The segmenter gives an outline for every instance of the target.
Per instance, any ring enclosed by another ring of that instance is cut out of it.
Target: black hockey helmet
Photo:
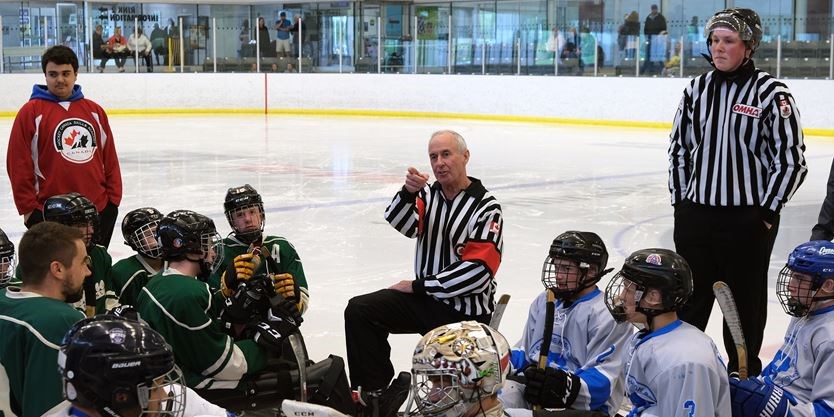
[[[674,251],[658,248],[651,248],[636,251],[627,257],[622,268],[612,279],[606,289],[606,303],[613,316],[619,321],[625,320],[624,313],[619,297],[626,279],[637,286],[636,310],[650,318],[658,314],[671,311],[679,311],[687,301],[693,292],[693,278],[691,270],[685,259]],[[662,298],[662,307],[655,309],[649,309],[640,306],[640,299],[644,293],[652,288],[660,291]]]
[[[170,213],[160,220],[157,230],[157,238],[162,250],[164,260],[177,260],[185,258],[189,254],[199,255],[203,259],[207,259],[212,248],[219,240],[213,220],[201,214],[188,210],[177,210]]]
[[[226,194],[224,204],[224,212],[231,228],[234,230],[236,238],[242,242],[248,244],[261,240],[265,222],[265,215],[263,203],[261,195],[249,184],[241,186],[229,188]],[[235,213],[241,210],[247,209],[253,207],[258,207],[261,216],[260,225],[247,229],[239,229],[235,227],[234,220]]]
[[[89,248],[99,242],[99,225],[100,221],[98,212],[94,204],[86,197],[76,192],[57,195],[47,198],[43,207],[43,215],[45,221],[50,221],[74,227],[83,227],[91,225],[93,229],[93,235],[85,235],[84,239],[85,245]]]
[[[185,404],[185,389],[181,372],[175,363],[173,351],[161,335],[142,322],[111,315],[100,315],[79,321],[65,335],[58,356],[58,368],[64,380],[66,398],[74,404],[95,409],[105,416],[121,416],[127,411],[142,410],[140,415],[155,414],[172,416],[183,416]],[[165,390],[165,395],[160,395],[156,390]]]
[[[607,265],[608,253],[603,241],[596,233],[579,231],[567,231],[557,236],[553,241],[550,247],[548,256],[544,261],[541,280],[545,287],[553,290],[559,298],[570,298],[576,293],[597,283],[601,277],[611,270],[605,270]],[[577,280],[576,288],[559,288],[557,281],[557,272],[555,264],[555,259],[568,259],[576,262],[580,270],[580,275]],[[596,273],[593,277],[587,274],[592,265],[597,267]]]
[[[157,259],[161,257],[162,253],[159,245],[156,241],[156,231],[159,223],[164,216],[160,211],[152,207],[144,207],[130,211],[124,216],[121,227],[122,233],[125,239],[125,243],[135,251],[149,258]]]
[[[0,230],[0,288],[7,286],[9,282],[14,275],[15,264],[14,263],[15,247],[6,234],[1,228]]]
[[[760,17],[754,10],[745,8],[730,8],[715,13],[707,22],[704,28],[704,34],[707,40],[707,45],[711,46],[711,41],[710,37],[713,30],[720,27],[727,28],[738,33],[741,39],[749,49],[754,53],[761,43],[763,33],[762,26]]]

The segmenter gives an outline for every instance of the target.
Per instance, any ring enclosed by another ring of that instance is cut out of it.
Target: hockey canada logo
[[[761,109],[759,108],[742,104],[735,104],[732,109],[733,113],[739,114],[756,118],[759,118],[761,114]]]
[[[59,123],[54,133],[54,142],[55,150],[59,153],[67,160],[74,163],[85,163],[91,160],[95,153],[97,146],[97,141],[94,127],[86,121],[81,119],[74,118],[72,119],[67,119]]]
[[[789,118],[792,114],[792,109],[790,104],[786,98],[782,98],[779,102],[779,104],[780,114],[782,118]]]

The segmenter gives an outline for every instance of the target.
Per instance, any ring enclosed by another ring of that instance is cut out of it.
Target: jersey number
[[[695,413],[695,408],[696,406],[694,401],[692,400],[686,400],[684,404],[684,408],[688,409],[689,411],[688,417],[693,417]]]

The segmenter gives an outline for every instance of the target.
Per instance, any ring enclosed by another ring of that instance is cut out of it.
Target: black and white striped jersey
[[[668,152],[670,161],[669,186],[673,206],[684,199],[708,206],[759,206],[766,221],[774,219],[801,184],[807,172],[804,154],[805,148],[799,113],[793,98],[786,85],[765,72],[756,69],[751,60],[737,71],[731,79],[714,70],[694,78],[685,89],[675,117]]]
[[[502,233],[503,219],[500,204],[483,186],[479,180],[470,177],[471,184],[451,201],[444,197],[439,182],[425,187],[413,195],[404,188],[396,194],[385,213],[386,220],[398,231],[409,238],[416,238],[415,279],[413,286],[415,293],[426,293],[451,306],[459,312],[471,316],[491,314],[494,306],[495,274],[500,264],[503,242]]]

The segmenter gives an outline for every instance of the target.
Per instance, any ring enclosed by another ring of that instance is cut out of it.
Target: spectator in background
[[[813,228],[810,240],[826,240],[831,241],[834,237],[834,162],[833,160],[827,184],[827,192],[820,211],[818,222]]]
[[[646,57],[648,57],[643,72],[649,74],[660,71],[656,62],[663,62],[665,59],[665,42],[658,36],[667,31],[667,26],[665,17],[659,13],[657,4],[652,4],[650,8],[651,12],[646,18],[644,24],[644,33],[646,36]]]
[[[583,26],[580,30],[579,40],[580,58],[580,67],[585,68],[583,67],[593,68],[596,58],[597,45],[594,36],[590,33],[590,29],[586,26]],[[601,66],[602,62],[599,61],[597,65]]]
[[[114,35],[109,38],[107,42],[107,54],[103,57],[99,73],[103,71],[106,64],[110,57],[113,57],[119,72],[124,72],[124,65],[126,61],[127,51],[127,41],[121,31],[121,27],[116,26]]]
[[[300,48],[304,46],[300,39],[306,34],[307,29],[302,19],[301,13],[295,16],[295,22],[291,28],[292,34],[293,43],[294,51],[293,50],[294,56],[299,56],[301,50]]]
[[[260,56],[261,60],[263,57],[272,55],[270,46],[271,44],[268,29],[265,24],[265,21],[263,17],[258,17],[258,40],[257,38],[258,45],[258,49],[260,52]],[[256,64],[253,62],[251,69],[252,73],[257,70]]]
[[[96,25],[92,40],[93,46],[93,57],[96,59],[104,59],[107,52],[107,46],[103,39],[103,29],[102,25]],[[103,72],[104,64],[107,61],[102,61],[99,68],[99,72]]]
[[[144,59],[147,72],[153,72],[152,47],[152,43],[143,33],[143,28],[137,28],[135,34],[131,34],[128,40],[127,46],[130,53],[130,56],[135,58],[137,52],[140,59]]]
[[[156,64],[159,65],[159,57],[163,55],[163,59],[167,60],[167,48],[166,35],[164,30],[160,28],[159,24],[155,22],[151,35],[150,39],[153,50],[156,60]]]
[[[239,36],[240,45],[239,54],[240,57],[247,56],[253,56],[254,54],[249,55],[249,45],[251,38],[251,31],[248,19],[244,19],[242,23],[242,27]]]
[[[618,29],[618,50],[623,53],[625,58],[634,58],[637,45],[637,38],[639,35],[639,28],[640,24],[639,19],[639,15],[635,10],[624,16],[624,22]]]
[[[284,72],[287,73],[296,73],[298,72],[295,68],[292,63],[287,63],[287,64],[286,68]]]
[[[285,57],[292,52],[290,37],[290,33],[292,30],[292,23],[286,19],[286,12],[281,11],[279,15],[279,20],[276,21],[274,26],[277,31],[276,40],[276,53],[281,57]]]
[[[105,110],[95,102],[85,98],[80,86],[76,84],[79,59],[71,48],[58,45],[47,49],[40,60],[47,85],[35,85],[29,100],[18,112],[12,125],[7,154],[7,171],[15,204],[28,228],[43,220],[44,202],[52,196],[73,191],[81,193],[92,201],[101,218],[101,246],[108,246],[122,196],[122,184],[119,161],[114,144],[114,139]]]

